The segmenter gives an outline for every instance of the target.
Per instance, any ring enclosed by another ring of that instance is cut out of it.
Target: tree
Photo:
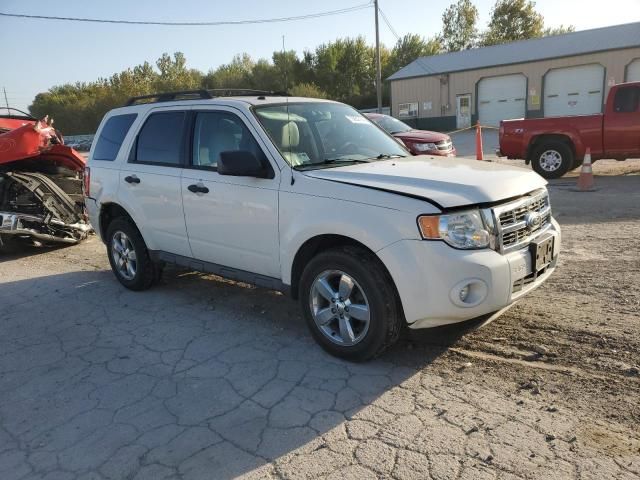
[[[398,40],[391,53],[389,61],[389,70],[393,73],[404,67],[415,60],[420,57],[434,55],[440,53],[441,49],[441,45],[438,39],[434,38],[426,40],[415,34],[408,34]]]
[[[247,53],[235,55],[230,63],[219,66],[216,70],[210,70],[202,80],[202,86],[205,88],[247,88],[251,86],[251,74],[254,67],[254,62]]]
[[[565,26],[562,24],[557,27],[549,27],[545,28],[543,32],[543,36],[551,36],[564,34],[574,32],[576,28],[572,25]]]
[[[449,52],[463,50],[475,46],[478,35],[477,23],[479,15],[478,10],[470,0],[458,0],[458,2],[451,5],[446,9],[442,16],[443,28],[441,35],[442,48]]]
[[[487,46],[527,39],[541,37],[543,34],[543,17],[535,9],[535,3],[530,0],[497,0],[492,10],[488,29],[484,34],[482,40],[482,45]]]
[[[310,83],[300,83],[290,88],[289,93],[294,96],[304,97],[319,98],[327,98],[327,94],[324,92],[314,84]]]

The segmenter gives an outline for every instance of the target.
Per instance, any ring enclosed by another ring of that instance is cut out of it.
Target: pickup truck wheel
[[[574,156],[570,147],[565,143],[557,141],[543,143],[536,147],[532,154],[532,165],[534,170],[543,177],[547,179],[553,179],[562,177],[566,173],[574,167]]]
[[[145,243],[137,228],[129,220],[122,218],[117,218],[108,225],[106,240],[108,257],[113,271],[119,282],[127,288],[138,291],[148,289],[158,278],[155,265],[151,259]]]
[[[378,355],[398,339],[402,317],[396,295],[389,275],[377,259],[363,249],[346,247],[321,253],[311,260],[304,270],[300,282],[300,300],[306,321],[315,340],[327,351],[333,355],[353,361],[363,361]]]

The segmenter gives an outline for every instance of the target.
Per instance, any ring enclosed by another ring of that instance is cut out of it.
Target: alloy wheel
[[[541,168],[545,171],[550,172],[554,172],[560,168],[562,161],[562,156],[558,151],[554,150],[546,150],[540,155],[539,162]]]
[[[123,231],[116,231],[112,237],[111,248],[112,257],[118,273],[126,280],[132,280],[135,278],[137,269],[137,260],[135,250],[128,236]]]
[[[347,273],[337,270],[327,270],[320,273],[312,283],[309,300],[312,316],[319,330],[333,343],[343,346],[354,346],[364,338],[368,331],[370,323],[370,306],[364,291],[355,279]]]

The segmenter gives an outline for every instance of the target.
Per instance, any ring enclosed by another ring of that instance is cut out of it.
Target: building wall
[[[604,102],[606,99],[610,85],[625,82],[625,67],[636,58],[640,58],[640,47],[634,48],[540,61],[459,72],[391,81],[391,101],[392,115],[398,117],[399,105],[418,101],[418,116],[413,118],[399,117],[404,121],[420,128],[439,130],[453,130],[456,126],[456,95],[471,93],[472,123],[477,120],[477,82],[486,77],[521,73],[527,77],[527,117],[533,118],[542,116],[542,100],[543,80],[545,73],[552,69],[598,63],[605,67],[605,81]]]

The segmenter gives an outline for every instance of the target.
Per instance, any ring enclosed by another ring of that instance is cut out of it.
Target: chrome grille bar
[[[539,189],[518,200],[494,207],[493,214],[495,221],[495,234],[497,238],[497,250],[502,253],[506,253],[526,247],[535,238],[548,230],[551,225],[551,208],[547,189]]]

